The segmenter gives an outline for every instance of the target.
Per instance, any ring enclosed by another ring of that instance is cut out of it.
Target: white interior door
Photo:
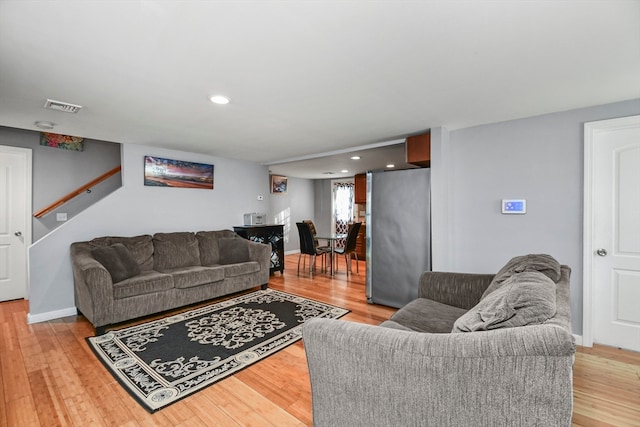
[[[593,342],[632,350],[640,352],[640,116],[589,123],[585,125],[586,154],[590,149],[592,194],[590,207],[592,216],[590,225],[585,223],[585,227],[590,227],[589,247],[585,247],[585,266],[590,263],[590,274],[592,305]],[[585,200],[589,199],[585,191]]]
[[[4,146],[0,146],[0,301],[24,298],[27,296],[27,248],[30,243],[30,222],[28,222],[31,203],[31,150]]]

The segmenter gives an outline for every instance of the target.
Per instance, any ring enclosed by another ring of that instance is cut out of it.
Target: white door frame
[[[583,312],[582,345],[586,347],[592,347],[594,340],[594,327],[593,323],[594,311],[593,295],[594,287],[593,283],[594,269],[593,254],[596,249],[593,242],[594,234],[593,213],[595,209],[593,195],[595,190],[594,173],[594,157],[595,133],[601,130],[625,127],[637,122],[639,115],[620,118],[584,123],[584,188],[583,195],[584,199],[583,212]]]
[[[25,230],[23,231],[26,266],[25,264],[26,272],[25,276],[26,280],[25,299],[28,300],[30,283],[29,276],[29,248],[32,242],[32,220],[31,216],[32,210],[32,150],[28,148],[0,145],[0,152],[5,152],[24,157],[25,161],[25,173],[24,182],[25,184],[23,189],[25,196],[25,210],[26,214],[25,223]]]

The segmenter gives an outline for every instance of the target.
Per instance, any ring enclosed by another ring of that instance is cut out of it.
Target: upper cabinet
[[[366,204],[366,174],[358,174],[354,176],[354,202],[357,204]]]
[[[423,167],[430,167],[430,133],[427,133],[419,135],[411,136],[406,138],[405,147],[406,145],[406,161],[411,164]]]

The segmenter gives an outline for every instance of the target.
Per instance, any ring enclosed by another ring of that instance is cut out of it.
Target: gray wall
[[[548,253],[572,268],[571,287],[573,333],[582,334],[582,243],[583,189],[583,124],[587,122],[640,114],[640,99],[629,101],[474,127],[450,132],[449,137],[449,162],[445,173],[448,177],[448,198],[450,217],[448,233],[451,257],[450,263],[453,271],[486,273],[495,272],[512,256],[528,253]],[[523,215],[501,215],[500,200],[511,198],[527,200],[527,213]],[[433,199],[433,206],[441,202]]]
[[[315,201],[314,214],[314,224],[316,227],[318,234],[331,234],[332,210],[332,179],[314,180]]]
[[[450,194],[449,186],[450,182],[449,174],[450,154],[449,133],[447,129],[440,127],[431,129],[431,201],[438,200],[437,204],[431,204],[431,221],[432,271],[453,271],[451,266],[453,256],[450,243],[452,239],[451,232],[451,215],[449,209],[451,204],[449,200]]]
[[[258,195],[266,196],[269,191],[268,167],[253,163],[173,150],[169,150],[131,144],[122,144],[123,186],[87,209],[31,246],[29,250],[30,287],[29,292],[29,322],[35,322],[71,314],[74,310],[73,280],[68,247],[75,241],[86,241],[98,236],[113,235],[131,236],[159,232],[229,229],[242,223],[244,212],[265,212],[266,200],[258,201]],[[143,155],[214,164],[214,190],[149,187],[143,186]]]
[[[85,139],[83,151],[72,151],[39,145],[40,132],[6,127],[0,127],[0,145],[28,148],[32,150],[33,189],[32,204],[35,213],[121,163],[120,144],[94,140]],[[118,174],[91,189],[91,193],[83,193],[64,205],[41,218],[32,218],[32,240],[36,241],[64,223],[56,221],[56,213],[63,212],[70,218],[121,186],[121,178]]]
[[[299,250],[299,240],[296,223],[308,219],[315,220],[314,213],[314,187],[313,180],[288,177],[288,194],[270,194],[269,201],[269,206],[271,214],[269,218],[269,223],[284,224],[284,248],[286,253],[294,252]]]

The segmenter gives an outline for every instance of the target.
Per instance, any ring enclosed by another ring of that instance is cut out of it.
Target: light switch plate
[[[522,199],[502,199],[502,214],[526,214],[526,200]]]
[[[56,213],[56,219],[58,222],[67,221],[67,213]]]

